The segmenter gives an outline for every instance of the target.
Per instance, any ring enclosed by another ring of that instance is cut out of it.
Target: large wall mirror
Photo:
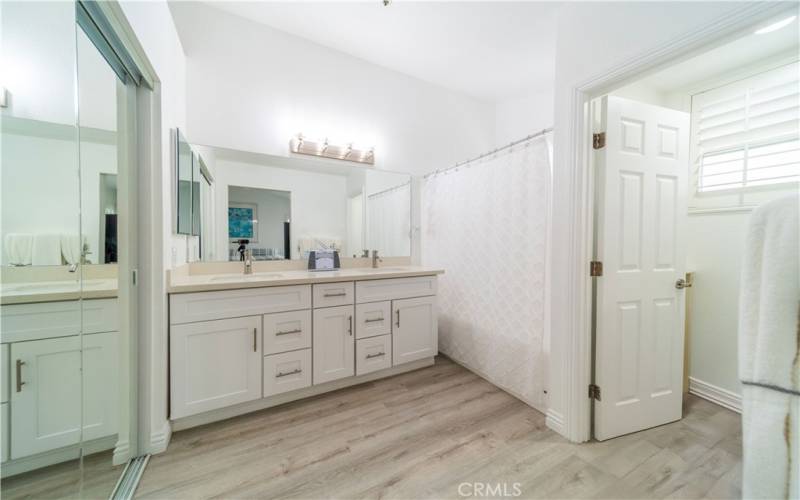
[[[215,147],[191,145],[189,149],[202,150],[203,167],[213,182],[200,173],[199,204],[189,202],[189,213],[178,209],[178,216],[193,218],[195,226],[200,228],[200,258],[205,261],[240,260],[245,250],[250,248],[256,260],[307,259],[310,250],[335,249],[344,257],[361,257],[364,250],[377,250],[381,256],[411,256],[411,178],[409,174],[385,171],[350,163],[294,157],[279,157]],[[191,196],[194,189],[183,188]]]

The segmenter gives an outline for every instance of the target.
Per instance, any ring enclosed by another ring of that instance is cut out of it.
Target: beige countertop
[[[65,281],[43,281],[33,282],[3,283],[0,289],[0,305],[47,302],[82,299],[110,298],[117,297],[118,289],[117,279],[107,278],[105,279],[85,279],[81,285],[77,280]]]
[[[283,270],[262,272],[256,271],[246,276],[243,272],[233,273],[203,274],[171,274],[169,281],[169,293],[180,293],[289,285],[355,281],[410,277],[443,274],[445,270],[418,266],[405,265],[401,266],[390,266],[374,268],[345,268],[334,271]]]

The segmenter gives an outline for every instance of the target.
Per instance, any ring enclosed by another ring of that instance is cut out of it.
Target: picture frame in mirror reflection
[[[228,205],[228,236],[232,243],[244,239],[248,240],[252,243],[258,243],[258,208],[257,204],[251,203],[245,203],[230,201]]]

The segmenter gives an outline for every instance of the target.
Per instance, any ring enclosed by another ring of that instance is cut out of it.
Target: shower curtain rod
[[[406,186],[409,186],[411,182],[409,181],[402,184],[397,185],[380,191],[370,194],[366,197],[372,197],[384,194],[397,189],[400,189]]]
[[[482,154],[474,158],[457,163],[450,167],[443,169],[438,169],[423,176],[423,180],[431,176],[448,171],[478,160],[504,150],[538,137],[545,135],[553,131],[553,127],[548,127],[536,133],[527,136],[523,138],[509,143],[503,146]]]

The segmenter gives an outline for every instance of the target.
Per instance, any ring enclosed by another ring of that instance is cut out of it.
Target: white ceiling
[[[663,92],[669,92],[689,90],[696,86],[712,80],[721,75],[734,74],[751,65],[773,58],[787,56],[797,58],[800,47],[800,29],[796,18],[791,24],[777,31],[759,35],[750,33],[731,42],[717,47],[642,79],[641,84]],[[789,15],[785,14],[762,24],[767,25]]]
[[[552,88],[554,76],[555,38],[555,17],[559,4],[554,2],[411,2],[395,1],[385,7],[380,0],[365,2],[262,2],[212,1],[205,3],[236,15],[315,42],[390,69],[485,100],[496,101],[523,96]]]

